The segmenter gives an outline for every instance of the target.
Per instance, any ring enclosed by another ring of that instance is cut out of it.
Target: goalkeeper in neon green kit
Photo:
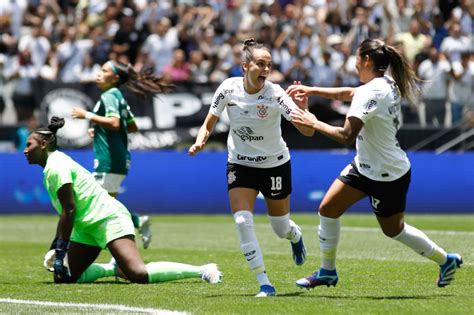
[[[212,283],[220,282],[222,275],[215,263],[199,266],[170,262],[154,262],[145,264],[136,246],[134,228],[130,213],[125,206],[111,196],[97,183],[89,172],[65,154],[56,150],[56,131],[64,125],[64,118],[53,117],[48,127],[41,127],[35,130],[29,135],[24,152],[29,164],[38,164],[44,168],[44,184],[54,207],[60,215],[55,238],[52,245],[55,254],[50,258],[56,283],[88,283],[104,277],[120,276],[136,283],[151,283],[190,278],[200,278]],[[101,251],[107,247],[117,263],[102,264],[93,263]]]

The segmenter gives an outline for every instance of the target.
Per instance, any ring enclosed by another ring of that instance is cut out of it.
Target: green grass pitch
[[[342,217],[342,231],[338,251],[338,264],[339,282],[336,287],[322,287],[309,291],[296,288],[294,281],[313,272],[319,265],[320,258],[316,230],[318,219],[315,214],[300,214],[291,216],[302,228],[308,253],[307,262],[301,267],[294,266],[288,241],[279,239],[274,235],[266,216],[256,216],[256,230],[263,252],[269,278],[277,289],[277,298],[253,298],[258,290],[258,284],[249,270],[238,246],[237,235],[231,215],[167,216],[152,216],[153,241],[149,250],[141,250],[145,261],[171,261],[201,264],[216,262],[224,273],[223,283],[211,284],[195,279],[148,285],[139,285],[117,282],[112,277],[92,284],[53,285],[51,274],[42,267],[42,259],[49,246],[55,230],[57,218],[52,216],[0,216],[0,313],[39,313],[124,314],[152,312],[158,309],[196,314],[474,314],[474,215],[407,215],[407,222],[421,229],[446,250],[461,253],[465,263],[456,274],[456,280],[447,288],[436,288],[438,268],[436,264],[421,257],[398,242],[390,240],[381,233],[373,215],[346,215]],[[105,307],[101,309],[90,306],[103,304],[136,307],[122,310]],[[103,252],[97,261],[106,263],[110,257],[108,252]],[[60,306],[60,302],[85,304],[81,306]],[[30,301],[53,302],[58,303],[39,305]],[[17,304],[8,299],[20,300],[27,304]]]

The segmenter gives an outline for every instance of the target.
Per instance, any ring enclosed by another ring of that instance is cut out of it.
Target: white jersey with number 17
[[[410,163],[405,152],[401,148],[396,138],[396,134],[400,126],[401,106],[399,90],[391,77],[383,76],[372,80],[366,84],[358,87],[352,101],[347,117],[356,117],[362,120],[364,125],[357,137],[356,144],[357,153],[355,160],[358,170],[361,174],[373,180],[380,181],[393,181],[404,175],[410,168]]]
[[[230,128],[227,142],[228,148],[228,162],[234,163],[257,168],[268,168],[282,165],[291,158],[286,144],[281,135],[281,115],[291,122],[290,113],[298,107],[279,85],[266,81],[264,87],[258,93],[248,94],[244,89],[242,77],[233,77],[222,82],[215,93],[210,108],[210,114],[219,117],[226,107],[230,122]]]

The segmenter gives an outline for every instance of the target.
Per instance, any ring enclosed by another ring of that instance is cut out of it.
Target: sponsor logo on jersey
[[[265,119],[268,115],[268,111],[267,113],[268,106],[261,104],[256,106],[257,108],[257,116],[261,119]]]
[[[371,168],[372,167],[368,164],[364,163],[359,163],[359,166],[363,169],[370,170]]]
[[[284,109],[286,114],[289,115],[290,115],[292,111],[289,106],[285,103],[283,98],[282,97],[278,97],[277,99],[277,103],[279,104],[282,109]]]
[[[251,142],[252,141],[260,141],[264,140],[264,137],[262,136],[257,136],[253,135],[254,131],[249,127],[242,127],[238,129],[233,129],[234,134],[238,136],[243,142],[247,141]]]
[[[251,157],[238,154],[237,157],[238,160],[240,160],[252,162],[259,163],[264,161],[268,159],[267,158],[266,156],[257,156]]]
[[[373,100],[371,100],[367,103],[366,107],[367,111],[370,111],[373,107],[377,105],[377,101]]]
[[[220,101],[224,99],[224,94],[222,93],[220,93],[216,98],[214,101],[213,105],[212,106],[213,108],[217,108],[218,104],[219,106]]]
[[[260,95],[258,98],[258,100],[262,100],[271,101],[272,97],[270,96]]]
[[[237,106],[237,104],[233,103],[228,103],[227,105],[228,107]]]

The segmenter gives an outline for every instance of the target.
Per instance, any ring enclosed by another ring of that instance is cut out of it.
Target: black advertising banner
[[[140,98],[125,88],[122,90],[136,118],[140,131],[129,135],[129,141],[130,149],[142,150],[166,148],[179,148],[187,146],[193,142],[198,130],[207,114],[214,90],[218,87],[214,85],[185,84],[175,86],[170,93],[160,94],[155,97]],[[35,84],[35,99],[41,110],[41,123],[46,124],[52,116],[64,117],[68,128],[60,129],[58,133],[59,146],[72,149],[87,147],[91,145],[91,140],[86,133],[90,123],[85,120],[76,120],[71,118],[72,107],[80,107],[91,110],[99,99],[101,92],[94,83],[82,83],[70,84],[54,82],[39,79]],[[225,148],[225,142],[228,126],[224,116],[216,127],[213,137],[216,148]]]

